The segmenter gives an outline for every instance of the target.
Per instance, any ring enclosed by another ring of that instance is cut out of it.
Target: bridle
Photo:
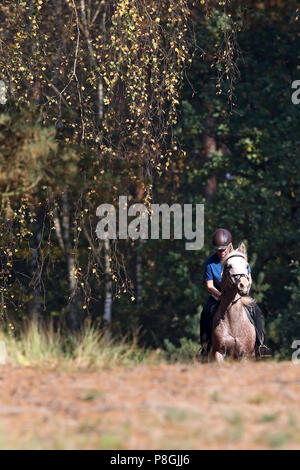
[[[245,277],[249,283],[250,281],[250,279],[248,274],[233,274],[229,275],[227,274],[228,268],[227,264],[228,260],[234,257],[242,257],[245,261],[245,257],[243,255],[239,254],[233,254],[227,258],[223,269],[225,274],[233,286],[236,286],[236,283],[238,283],[242,277]],[[249,267],[248,263],[247,265],[247,269]],[[233,280],[234,278],[234,282]]]

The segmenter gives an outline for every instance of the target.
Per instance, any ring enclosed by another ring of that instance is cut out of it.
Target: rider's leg
[[[210,296],[208,300],[208,301],[204,307],[201,315],[200,324],[200,342],[203,348],[207,350],[209,349],[211,340],[211,327],[212,319],[213,315],[216,310],[216,307],[219,301]]]
[[[200,320],[200,344],[202,345],[208,342],[208,334],[207,321],[209,306],[209,300],[204,306],[202,312]]]
[[[262,313],[257,303],[255,302],[252,308],[252,316],[255,324],[256,330],[256,342],[258,345],[263,344],[264,340],[263,325]]]
[[[212,320],[214,313],[215,313],[219,303],[219,300],[216,300],[214,297],[210,296],[208,300],[203,309],[200,320],[200,337],[201,349],[196,355],[197,360],[204,362],[208,360],[208,356],[211,344],[211,334]]]
[[[252,311],[252,316],[255,324],[256,330],[256,347],[257,351],[260,356],[270,356],[271,354],[271,349],[264,345],[264,339],[263,324],[262,313],[259,307],[256,302],[255,302],[251,309]]]
[[[208,344],[207,337],[208,339],[207,326],[207,318],[208,314],[209,300],[204,306],[201,314],[200,321],[200,340],[201,348],[197,354],[196,355],[197,360],[201,361],[202,362],[207,359],[208,355]]]

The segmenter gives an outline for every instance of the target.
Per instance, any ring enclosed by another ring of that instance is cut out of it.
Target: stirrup
[[[272,356],[272,352],[270,348],[263,344],[262,344],[258,346],[258,352],[260,357],[270,357]]]

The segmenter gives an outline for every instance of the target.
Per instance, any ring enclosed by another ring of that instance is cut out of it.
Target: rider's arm
[[[215,297],[219,298],[221,296],[221,292],[219,290],[214,287],[214,283],[213,280],[206,280],[206,287],[209,293]]]

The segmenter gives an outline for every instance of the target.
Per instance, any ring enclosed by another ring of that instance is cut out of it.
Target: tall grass
[[[90,324],[86,324],[79,332],[71,332],[62,329],[55,332],[51,324],[40,326],[32,322],[16,337],[0,331],[0,340],[4,342],[6,351],[6,364],[29,366],[46,366],[52,368],[62,367],[65,368],[73,367],[84,368],[103,368],[113,366],[129,366],[141,363],[153,364],[163,361],[164,357],[160,351],[152,351],[143,349],[137,346],[137,337],[130,341],[123,340],[119,342],[110,339],[107,333],[96,328]]]

